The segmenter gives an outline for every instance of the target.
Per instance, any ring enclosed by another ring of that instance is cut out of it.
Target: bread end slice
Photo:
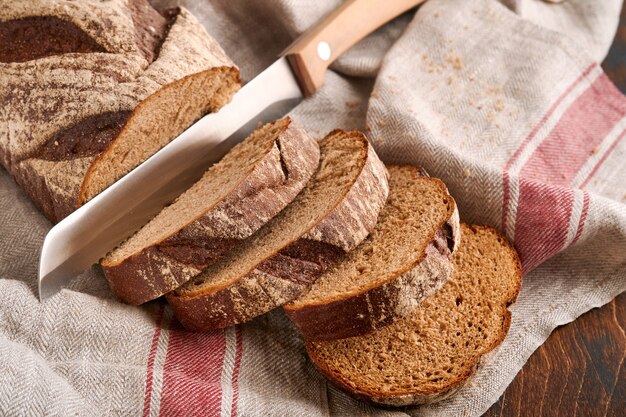
[[[181,7],[175,17],[160,48],[157,59],[143,72],[142,77],[153,79],[159,84],[168,81],[137,104],[119,133],[106,149],[96,157],[84,176],[76,202],[77,207],[84,204],[166,145],[204,115],[217,111],[231,100],[233,96],[242,86],[239,69],[228,57],[215,39],[211,37],[201,23],[187,10]]]
[[[334,384],[354,396],[374,403],[393,406],[432,403],[448,397],[461,387],[473,374],[481,358],[504,340],[510,325],[511,315],[507,307],[515,301],[521,286],[521,265],[516,252],[507,239],[491,227],[462,225],[462,243],[454,256],[455,270],[453,277],[433,296],[425,300],[414,313],[368,335],[333,341],[306,342],[307,351],[312,362]]]

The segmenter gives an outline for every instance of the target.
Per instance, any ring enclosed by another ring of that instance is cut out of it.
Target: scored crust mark
[[[128,4],[135,29],[135,41],[139,50],[149,63],[153,62],[159,54],[161,46],[177,16],[180,12],[180,8],[167,9],[162,16],[145,0],[129,0]]]
[[[0,63],[24,62],[50,56],[71,53],[103,53],[107,51],[75,24],[53,16],[32,16],[18,19],[0,22]]]
[[[16,161],[34,158],[51,161],[59,161],[98,155],[109,146],[122,129],[132,112],[128,111],[120,111],[118,112],[107,112],[87,117],[70,126],[57,132],[32,153]]]
[[[424,176],[421,170],[413,166],[389,166],[390,180],[390,194],[386,205],[381,212],[377,226],[362,244],[342,259],[340,263],[319,278],[305,295],[284,306],[285,312],[307,340],[332,340],[358,336],[383,327],[412,312],[426,298],[439,289],[452,274],[453,268],[451,258],[459,239],[459,221],[455,203],[440,180]]]
[[[510,327],[511,313],[507,308],[517,298],[521,285],[521,269],[519,258],[512,245],[492,227],[461,225],[463,240],[454,257],[455,273],[440,291],[428,299],[410,315],[386,327],[366,335],[342,340],[318,342],[306,341],[306,349],[313,363],[331,382],[355,397],[379,404],[394,406],[431,403],[441,400],[453,394],[471,377],[486,354],[502,343]]]
[[[285,157],[281,147],[281,141],[279,140],[275,143],[279,153],[280,166],[286,180],[290,179],[289,178],[289,170],[287,165],[285,161]]]

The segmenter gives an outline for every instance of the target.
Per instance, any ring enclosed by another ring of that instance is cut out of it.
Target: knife
[[[165,206],[201,177],[207,167],[216,162],[232,147],[254,129],[261,120],[270,121],[281,117],[294,107],[305,97],[313,94],[322,86],[327,68],[337,57],[365,36],[392,19],[426,0],[348,0],[296,40],[282,53],[280,58],[239,90],[230,102],[218,112],[206,115],[154,155],[53,227],[45,238],[40,256],[38,288],[41,302],[58,292],[74,278],[82,273],[151,219]]]

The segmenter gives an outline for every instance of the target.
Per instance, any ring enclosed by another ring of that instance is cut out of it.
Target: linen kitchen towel
[[[438,404],[395,411],[379,409],[352,399],[329,385],[308,362],[301,339],[280,310],[224,332],[194,333],[184,331],[161,301],[137,308],[120,303],[112,296],[99,269],[95,267],[42,305],[36,298],[37,257],[49,225],[4,170],[0,170],[0,415],[104,415],[339,416],[478,416],[496,401],[528,358],[554,328],[611,299],[626,289],[626,101],[597,65],[607,52],[616,28],[621,2],[572,0],[557,4],[533,0],[430,0],[420,8],[383,27],[347,52],[332,68],[321,91],[298,106],[291,115],[317,137],[335,128],[365,129],[384,162],[415,162],[446,182],[458,205],[463,221],[493,225],[507,234],[521,254],[525,275],[522,291],[514,307],[511,329],[504,343],[484,360],[474,378],[454,396]],[[280,0],[247,2],[210,0],[186,2],[249,79],[268,65],[291,40],[341,2]],[[156,1],[157,6],[171,6],[174,1]]]

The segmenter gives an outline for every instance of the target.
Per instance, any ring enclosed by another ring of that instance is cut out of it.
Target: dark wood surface
[[[531,357],[497,403],[493,405],[483,417],[531,417],[536,416],[581,417],[626,417],[626,368],[623,363],[626,350],[626,293],[623,293],[607,305],[584,314],[574,322],[556,329],[545,343]]]
[[[483,417],[531,417],[535,416],[582,417],[626,417],[626,292],[607,305],[584,314],[572,323],[556,329],[545,343],[531,357],[497,403],[493,405]],[[626,93],[626,7],[622,10],[620,26],[615,41],[603,66],[608,75],[622,92]]]

